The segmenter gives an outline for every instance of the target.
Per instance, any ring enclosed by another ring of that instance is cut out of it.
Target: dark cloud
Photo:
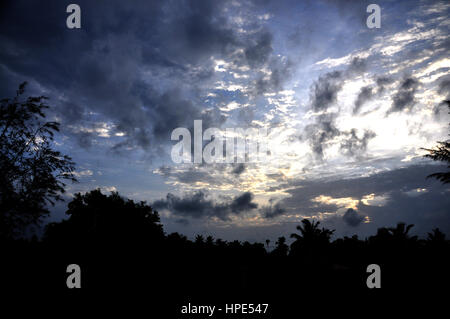
[[[248,47],[244,49],[244,54],[248,64],[253,68],[259,67],[265,63],[268,59],[273,50],[272,45],[272,39],[273,41],[272,35],[267,31],[263,31],[265,32],[260,33],[257,38],[252,41]]]
[[[271,219],[276,217],[279,216],[283,215],[286,211],[280,204],[281,203],[277,203],[273,205],[264,206],[261,208],[261,212],[265,218]]]
[[[365,130],[361,139],[357,135],[357,129],[352,129],[349,131],[340,131],[336,126],[335,122],[336,114],[321,114],[315,123],[307,125],[301,138],[303,140],[308,140],[314,155],[318,159],[323,159],[324,151],[328,144],[332,143],[335,138],[341,136],[343,137],[340,143],[340,149],[341,153],[347,156],[360,156],[366,153],[368,142],[377,135],[371,130]]]
[[[358,114],[362,106],[367,102],[371,100],[376,97],[380,96],[384,91],[386,86],[392,83],[394,81],[390,78],[386,77],[379,77],[375,79],[376,86],[368,86],[362,87],[355,101],[353,110],[353,114]]]
[[[343,83],[343,72],[339,71],[333,71],[319,77],[317,81],[312,85],[310,97],[312,107],[314,111],[318,111],[325,110],[337,101],[337,96],[338,92],[342,89]]]
[[[363,105],[363,104],[372,99],[374,95],[374,91],[373,87],[369,86],[368,86],[361,88],[360,92],[359,92],[354,104],[353,113],[354,114],[358,114],[360,109]]]
[[[415,103],[415,94],[419,86],[419,82],[415,79],[411,77],[406,77],[408,78],[403,79],[397,92],[393,97],[391,109],[387,113],[402,111],[407,108],[412,108]]]
[[[183,198],[177,196],[170,193],[167,194],[166,199],[157,200],[151,205],[157,210],[166,209],[172,212],[173,214],[181,216],[188,216],[198,218],[205,216],[213,216],[217,215],[221,218],[225,218],[225,212],[222,207],[216,207],[216,204],[211,200],[207,198],[205,193],[200,191],[190,195],[188,195]]]
[[[364,219],[364,217],[355,210],[351,208],[349,208],[345,213],[343,216],[343,219],[346,224],[352,227],[355,227],[359,225]]]
[[[254,209],[258,207],[259,206],[251,201],[254,199],[254,195],[250,192],[246,192],[241,195],[233,199],[230,206],[232,212],[238,214],[243,211],[246,211]]]
[[[442,114],[441,112],[445,112],[446,119],[447,117],[448,111],[450,107],[450,76],[447,75],[442,77],[438,80],[438,84],[437,93],[445,96],[445,98],[441,103],[437,103],[434,107],[434,116],[438,119],[440,118]]]
[[[382,93],[385,89],[385,85],[386,86],[390,84],[393,83],[394,80],[391,78],[383,76],[376,78],[376,83],[378,87],[378,93]]]
[[[180,92],[175,89],[169,91],[152,101],[154,106],[151,111],[154,119],[153,124],[153,135],[158,139],[165,141],[169,140],[171,132],[178,127],[184,127],[191,128],[192,133],[194,120],[202,119],[203,123],[203,127],[214,127],[219,126],[225,119],[217,113],[207,112],[202,112],[200,108],[196,106],[190,101],[182,97]]]
[[[14,1],[3,7],[0,23],[0,78],[17,79],[17,83],[1,80],[0,91],[8,91],[24,80],[31,80],[49,92],[52,105],[56,106],[55,113],[62,119],[63,129],[68,125],[88,126],[93,114],[97,114],[95,121],[108,121],[113,123],[115,132],[125,133],[124,137],[113,140],[114,150],[128,149],[136,147],[155,150],[152,154],[159,154],[165,144],[170,143],[170,133],[174,127],[191,127],[194,119],[202,119],[205,125],[212,127],[220,126],[224,118],[217,109],[205,111],[201,88],[209,81],[214,72],[213,58],[231,60],[237,51],[243,52],[235,64],[242,65],[259,66],[268,62],[272,54],[272,34],[267,30],[259,29],[248,35],[239,34],[229,22],[230,18],[225,9],[230,5],[229,1],[188,0],[177,3],[177,10],[171,10],[174,3],[160,0],[154,1],[135,1],[132,6],[122,1],[80,1],[76,3],[82,8],[82,27],[78,30],[69,30],[65,24],[65,9],[67,4],[60,1]],[[83,134],[81,130],[67,130],[63,133],[74,135],[82,147],[91,146],[96,134]],[[278,67],[274,66],[274,72],[267,86],[276,89],[280,82]]]
[[[168,179],[175,180],[179,184],[193,185],[198,182],[207,183],[211,186],[217,186],[236,183],[234,175],[228,174],[226,165],[220,164],[204,164],[202,165],[190,165],[187,167],[179,168],[168,166],[162,166],[155,170],[155,172]],[[236,170],[240,164],[236,164]]]
[[[446,95],[446,99],[450,99],[450,76],[445,76],[440,82],[438,88],[438,93],[442,95]]]
[[[232,173],[238,176],[244,172],[246,168],[246,167],[244,163],[239,163],[233,168]]]
[[[342,71],[333,71],[319,77],[312,85],[310,89],[310,104],[313,111],[317,112],[326,110],[337,102],[337,95],[341,90],[346,79],[348,79],[364,71],[366,67],[366,59],[354,58],[346,69]],[[325,113],[315,117],[315,122],[306,126],[304,133],[301,137],[302,140],[308,140],[311,147],[316,158],[322,159],[324,154],[324,149],[328,143],[341,134],[352,134],[340,131],[336,126],[335,121],[337,113]]]
[[[166,209],[176,215],[180,216],[197,218],[208,217],[216,217],[226,221],[230,214],[238,215],[257,208],[257,204],[253,202],[254,196],[251,192],[246,192],[224,203],[218,203],[209,198],[207,194],[201,191],[197,192],[192,194],[186,195],[182,198],[170,193],[167,194],[166,199],[156,200],[152,205],[156,210]]]
[[[177,3],[178,10],[169,12],[166,23],[162,23],[161,27],[167,28],[166,31],[161,30],[167,40],[166,45],[177,57],[181,54],[186,62],[196,62],[200,59],[211,56],[213,54],[225,54],[234,48],[239,42],[234,32],[228,25],[227,20],[223,13],[224,5],[228,2],[216,2],[202,0],[198,1],[186,1]]]
[[[326,110],[331,106],[337,102],[337,95],[341,90],[346,79],[348,79],[365,71],[367,66],[366,59],[355,57],[350,62],[349,66],[344,71],[335,71],[329,72],[319,77],[311,86],[310,99],[311,106],[314,111],[321,111]]]
[[[312,149],[313,153],[318,159],[322,159],[324,154],[324,150],[326,143],[330,141],[341,134],[335,125],[336,114],[321,114],[317,119],[315,123],[306,126],[304,132],[302,139],[307,139]]]
[[[340,146],[340,150],[344,155],[351,156],[359,156],[363,154],[367,149],[367,145],[370,139],[374,138],[377,135],[373,131],[369,130],[365,130],[363,136],[359,139],[356,133],[356,129],[351,129],[351,131],[345,134],[349,137],[342,141]]]
[[[348,65],[347,73],[350,75],[357,75],[367,70],[367,60],[359,57],[354,57],[350,62],[349,67]]]
[[[277,92],[282,89],[283,84],[291,77],[292,73],[292,69],[294,65],[292,61],[288,59],[287,61],[282,60],[278,59],[273,59],[269,65],[270,75],[267,77],[265,74],[260,76],[256,81],[255,86],[256,94],[261,95],[268,92]]]

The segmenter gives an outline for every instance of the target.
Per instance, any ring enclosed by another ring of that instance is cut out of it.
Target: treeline
[[[197,235],[193,241],[178,233],[165,234],[157,212],[144,202],[136,202],[123,198],[117,193],[106,195],[96,189],[83,195],[78,193],[68,205],[68,219],[47,225],[45,233],[41,240],[2,240],[4,261],[3,283],[10,286],[37,289],[67,290],[65,278],[67,264],[79,264],[83,272],[82,288],[94,291],[133,291],[137,288],[154,287],[160,296],[221,296],[225,294],[279,296],[286,294],[293,287],[301,287],[307,291],[319,291],[323,289],[368,290],[366,283],[367,274],[366,269],[369,264],[378,264],[382,270],[382,288],[387,289],[414,289],[440,286],[448,282],[450,244],[441,231],[434,229],[425,240],[409,234],[412,225],[399,224],[393,228],[380,228],[376,234],[363,240],[355,236],[330,240],[334,230],[319,227],[321,223],[304,219],[292,236],[295,240],[288,246],[284,237],[278,238],[275,249],[268,251],[263,243],[228,241]]]

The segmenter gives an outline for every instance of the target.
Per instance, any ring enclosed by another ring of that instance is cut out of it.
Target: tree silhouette
[[[295,233],[291,234],[291,238],[295,238],[295,241],[291,245],[291,255],[299,255],[303,251],[307,251],[311,252],[318,253],[322,250],[327,247],[330,242],[331,237],[334,232],[334,230],[325,229],[325,228],[320,229],[319,227],[320,221],[315,222],[314,219],[312,222],[307,219],[303,219],[302,222],[303,226],[299,225],[295,228],[301,233],[300,235]]]
[[[44,111],[50,106],[45,104],[46,96],[29,97],[22,99],[25,92],[26,82],[20,85],[15,97],[11,99],[5,98],[0,101],[0,194],[0,237],[13,237],[22,233],[27,226],[40,223],[43,217],[49,213],[46,207],[48,203],[52,205],[57,201],[62,200],[61,195],[65,190],[64,180],[76,181],[73,173],[74,165],[71,158],[54,150],[53,145],[54,133],[59,131],[59,123],[50,121],[42,121],[45,117]]]
[[[279,237],[276,243],[276,246],[272,253],[273,255],[282,257],[287,256],[289,248],[287,244],[286,243],[286,239],[283,235],[282,237]]]
[[[379,245],[392,246],[392,244],[398,244],[402,245],[408,242],[413,243],[417,241],[417,236],[410,236],[409,233],[410,229],[415,226],[413,224],[407,225],[404,223],[399,223],[394,227],[384,227],[378,228],[376,235],[369,238],[370,242],[375,243],[373,244]]]
[[[212,236],[207,236],[205,243],[207,247],[212,247],[214,244],[214,240]]]
[[[199,246],[203,246],[203,245],[205,241],[203,236],[201,235],[197,235],[195,238],[195,244]]]
[[[448,167],[450,170],[450,141],[439,141],[437,145],[432,149],[421,148],[429,152],[423,157],[429,158],[435,161],[440,161],[448,163]],[[426,178],[436,178],[444,184],[450,183],[450,171],[446,172],[439,172],[431,174]],[[443,102],[450,108],[450,99]]]
[[[432,233],[428,233],[428,238],[427,236],[428,241],[439,243],[440,242],[445,242],[445,239],[446,235],[442,232],[438,229],[440,228],[436,228],[432,230]]]
[[[409,233],[410,229],[415,226],[413,224],[407,225],[404,223],[398,223],[396,227],[394,228],[395,227],[388,228],[389,233],[392,235],[395,240],[403,241],[410,240],[416,240],[418,236],[414,236],[410,237],[408,233]]]
[[[303,226],[300,225],[295,228],[300,231],[301,235],[295,233],[291,234],[291,238],[295,238],[297,242],[304,244],[315,243],[329,243],[330,238],[334,231],[335,230],[329,230],[324,228],[320,229],[319,227],[320,221],[315,222],[314,219],[311,223],[308,219],[303,219],[302,222]]]
[[[160,223],[159,214],[143,201],[137,203],[132,200],[123,198],[116,192],[112,192],[109,196],[102,194],[99,189],[83,194],[77,193],[74,198],[68,205],[69,210],[65,213],[70,216],[69,219],[59,223],[52,223],[47,226],[46,235],[46,239],[52,240],[54,238],[61,240],[87,242],[97,242],[120,241],[121,243],[148,244],[162,239],[164,235],[162,227]]]

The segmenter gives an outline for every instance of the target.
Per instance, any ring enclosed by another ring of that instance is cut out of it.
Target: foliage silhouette
[[[300,235],[295,233],[291,234],[291,238],[295,238],[295,241],[292,243],[290,252],[292,256],[297,256],[304,251],[314,252],[323,249],[327,247],[329,243],[334,230],[325,229],[325,228],[320,229],[319,226],[320,222],[311,221],[305,218],[302,222],[303,226],[300,225],[295,228],[301,233]]]
[[[280,257],[284,257],[288,255],[289,250],[289,246],[286,243],[286,238],[283,236],[282,236],[278,238],[275,249],[272,251],[272,255]]]
[[[428,235],[427,239],[431,242],[436,242],[440,243],[445,242],[445,234],[440,231],[439,228],[436,228],[432,230],[432,233],[428,233]]]
[[[417,236],[412,236],[411,238],[408,234],[410,230],[410,229],[415,226],[413,224],[407,225],[404,223],[398,223],[396,227],[394,228],[392,227],[387,229],[392,236],[394,240],[399,241],[406,241],[410,240],[414,241],[417,240]]]
[[[59,131],[59,123],[51,121],[42,121],[46,117],[44,112],[49,106],[45,104],[46,96],[40,96],[23,98],[26,86],[26,81],[20,85],[15,97],[2,99],[0,103],[0,237],[12,237],[22,234],[27,226],[39,224],[49,212],[46,206],[62,199],[61,194],[65,192],[63,180],[76,181],[74,174],[74,163],[71,158],[55,150],[53,143],[54,134]]]
[[[70,218],[59,223],[48,223],[44,239],[50,241],[54,238],[63,239],[70,242],[107,242],[116,241],[120,243],[149,244],[162,240],[164,234],[158,213],[153,211],[151,207],[144,202],[137,203],[132,200],[122,198],[117,192],[113,192],[108,196],[101,193],[100,189],[96,189],[83,195],[79,193],[75,194],[74,198],[68,205],[68,209],[66,213]]]
[[[448,168],[450,169],[450,141],[439,141],[437,145],[432,149],[421,148],[429,152],[424,157],[429,158],[435,161],[440,161],[448,163]],[[435,178],[440,181],[444,184],[450,183],[450,171],[446,172],[439,172],[431,174],[426,178]],[[443,102],[450,108],[450,99]]]

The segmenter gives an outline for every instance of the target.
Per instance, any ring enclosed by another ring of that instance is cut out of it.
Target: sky
[[[115,191],[133,200],[145,200],[159,212],[166,232],[179,232],[191,238],[198,234],[238,240],[262,241],[290,235],[303,218],[318,220],[324,226],[335,230],[335,236],[373,236],[378,228],[402,222],[415,225],[412,232],[423,236],[436,226],[450,235],[450,188],[425,176],[447,168],[424,157],[424,149],[448,139],[450,116],[442,101],[450,98],[449,1],[389,0],[374,2],[381,7],[381,28],[368,28],[366,7],[374,1],[355,0],[273,1],[266,0],[224,1],[193,0],[111,1],[77,1],[81,11],[81,28],[69,29],[66,24],[68,1],[2,1],[0,5],[0,96],[13,97],[19,84],[28,80],[28,94],[49,96],[49,119],[61,122],[61,132],[55,140],[55,147],[73,158],[79,183],[67,185],[66,202],[54,206],[49,221],[65,219],[66,204],[75,193],[101,188],[104,193]],[[263,162],[174,163],[171,153],[178,140],[171,140],[173,129],[187,128],[193,134],[194,120],[202,120],[203,132],[208,128],[227,129],[267,129],[266,137],[248,137],[267,144],[268,156]]]

